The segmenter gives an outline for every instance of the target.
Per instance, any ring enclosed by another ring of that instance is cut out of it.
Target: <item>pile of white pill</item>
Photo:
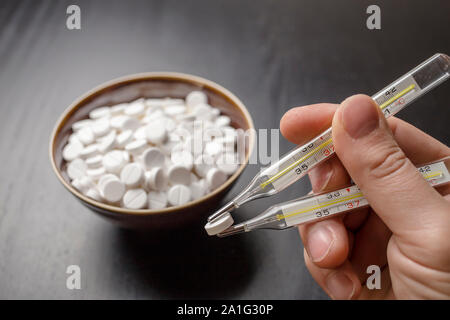
[[[74,187],[85,195],[98,201],[131,209],[160,209],[170,206],[179,206],[202,197],[220,186],[237,170],[239,161],[236,151],[237,130],[230,126],[231,119],[227,116],[220,114],[220,110],[209,105],[205,94],[200,91],[192,91],[183,99],[166,98],[158,99],[147,99],[141,98],[132,102],[96,108],[89,113],[89,118],[75,122],[72,126],[73,131],[63,149],[62,156],[67,163],[66,171]]]

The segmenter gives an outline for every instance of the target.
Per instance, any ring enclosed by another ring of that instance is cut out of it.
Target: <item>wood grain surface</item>
[[[376,1],[381,7],[382,29],[373,31],[366,29],[366,9],[373,1],[206,0],[202,1],[33,1],[1,0],[0,8],[0,299],[165,299],[174,298],[323,299],[327,297],[312,279],[303,263],[303,248],[297,231],[261,231],[225,239],[208,238],[202,229],[203,221],[199,221],[198,227],[180,231],[168,231],[157,234],[122,230],[96,216],[72,197],[60,184],[51,169],[48,154],[49,135],[60,115],[73,100],[96,85],[123,75],[147,71],[174,71],[195,74],[219,83],[237,95],[249,109],[257,128],[276,129],[283,114],[293,106],[323,102],[339,102],[349,95],[362,92],[370,95],[436,52],[450,53],[449,26],[450,3],[446,1]],[[449,83],[445,83],[398,115],[448,145],[449,141]],[[253,202],[235,212],[240,219],[248,218],[274,203],[305,195],[310,187],[306,178],[273,198]],[[67,30],[66,25],[66,7],[74,2],[81,7],[81,30]],[[66,285],[66,267],[73,264],[81,267],[82,290],[67,290]],[[250,165],[228,195],[227,200],[245,185],[258,170],[258,166]],[[285,152],[293,146],[280,136],[280,152]]]

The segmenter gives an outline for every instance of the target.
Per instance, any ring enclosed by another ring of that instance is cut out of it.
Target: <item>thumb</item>
[[[424,226],[435,226],[441,218],[436,216],[437,212],[445,212],[443,201],[442,197],[428,184],[397,144],[380,109],[370,97],[363,95],[356,95],[345,100],[339,107],[333,118],[332,130],[335,149],[338,156],[354,181],[360,188],[372,207],[391,231],[396,235],[406,234],[411,235],[411,231],[419,230]],[[417,146],[422,148],[427,146]]]

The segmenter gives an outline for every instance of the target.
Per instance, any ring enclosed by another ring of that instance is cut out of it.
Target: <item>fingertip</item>
[[[337,107],[337,104],[321,103],[322,104],[317,104],[300,107],[296,107],[291,109],[285,113],[280,121],[280,129],[283,136],[288,140],[296,144],[301,144],[305,143],[329,127],[334,113]]]
[[[302,231],[302,236],[306,250],[313,263],[322,268],[333,268],[339,266],[347,259],[349,250],[349,242],[347,232],[341,220],[336,218],[321,221],[306,226]]]

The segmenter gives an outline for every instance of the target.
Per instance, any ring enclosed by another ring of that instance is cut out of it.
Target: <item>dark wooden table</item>
[[[182,232],[167,232],[163,235],[122,230],[94,215],[71,196],[57,180],[51,169],[48,154],[48,144],[51,131],[60,114],[75,98],[98,84],[123,75],[140,72],[162,70],[190,73],[218,82],[239,96],[249,109],[257,128],[278,128],[280,116],[292,106],[322,102],[340,102],[348,95],[361,92],[372,94],[435,52],[450,53],[449,1],[274,1],[215,0],[211,1],[0,1],[0,8],[0,298],[127,299],[192,298],[321,299],[327,297],[311,278],[303,263],[303,250],[297,231],[263,231],[225,239],[208,238],[200,227]],[[449,83],[446,83],[398,115],[444,142],[449,143]],[[237,212],[241,218],[249,217],[273,203],[306,194],[310,187],[304,179],[273,199],[265,199],[245,206]],[[365,8],[376,2],[381,8],[382,30],[367,30]],[[67,30],[66,25],[66,7],[73,2],[81,7],[81,30]],[[82,290],[66,289],[66,267],[73,264],[81,267]],[[239,191],[258,170],[257,165],[248,167],[227,198]],[[292,146],[281,137],[280,152],[288,151]]]

